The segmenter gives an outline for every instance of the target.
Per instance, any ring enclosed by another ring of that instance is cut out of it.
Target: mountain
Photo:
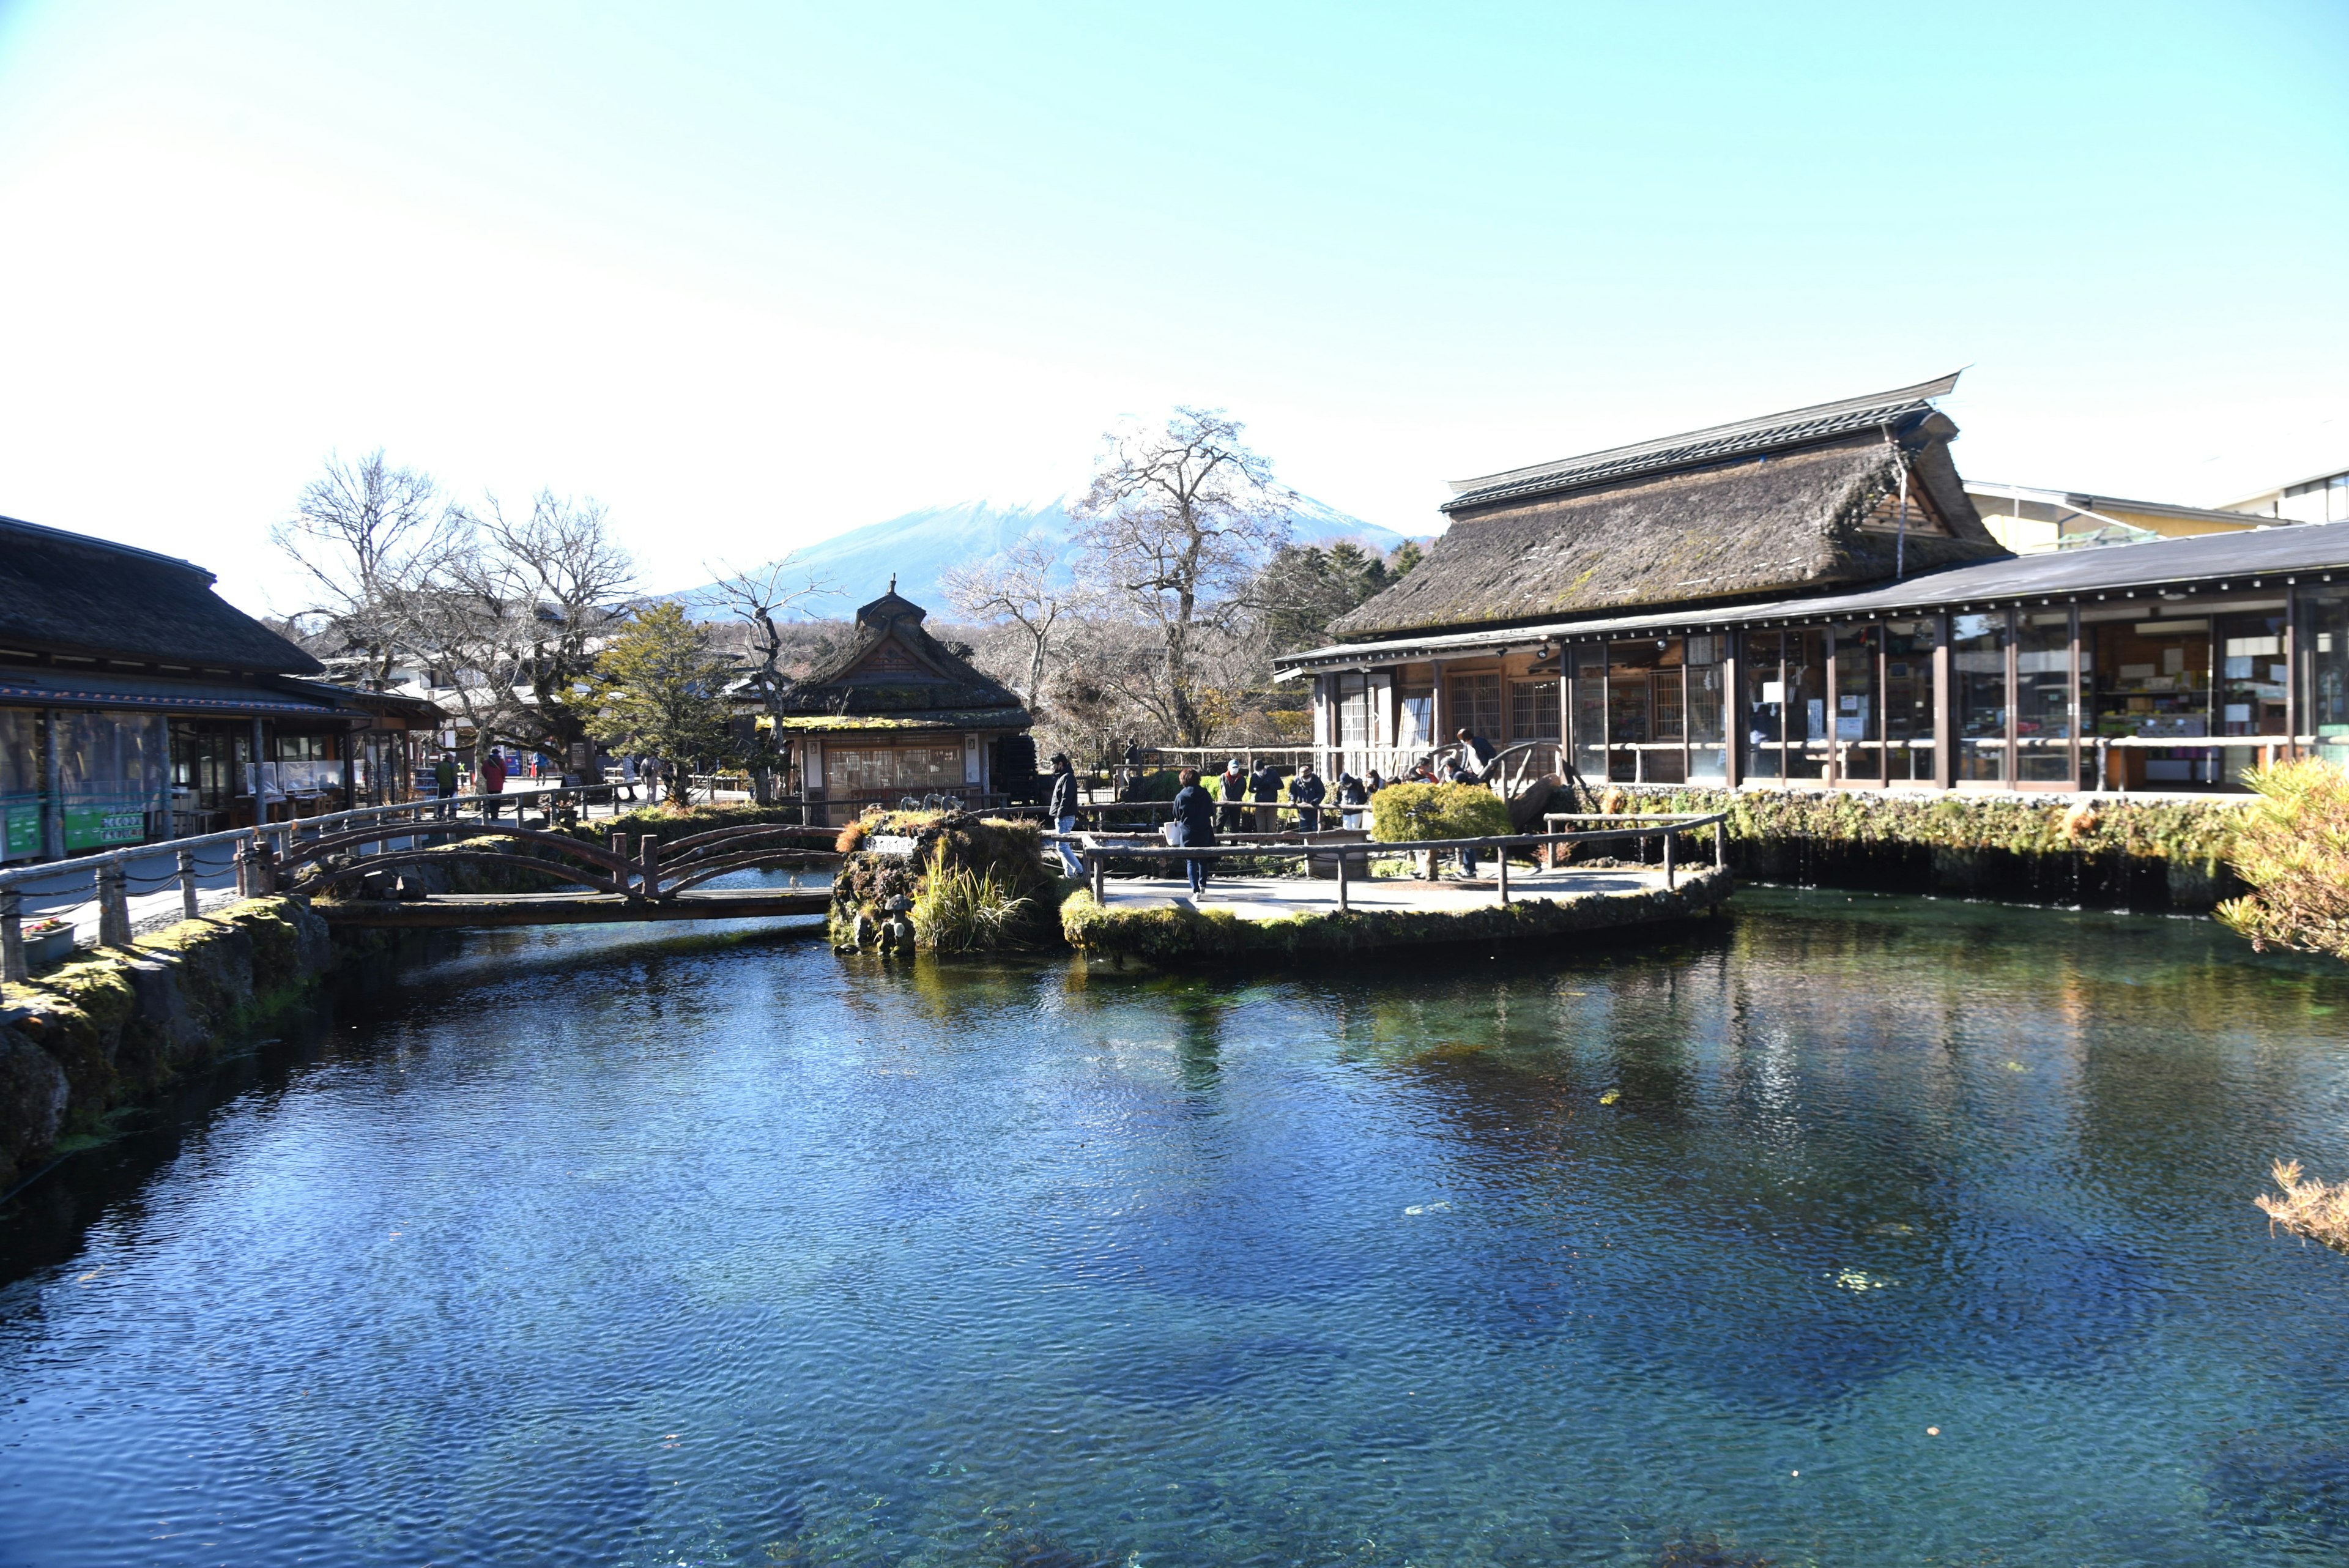
[[[787,583],[802,583],[812,577],[836,590],[836,596],[798,607],[799,618],[845,618],[856,606],[881,595],[895,574],[900,594],[922,605],[941,621],[954,618],[938,579],[948,568],[982,562],[1038,531],[1066,550],[1077,527],[1066,496],[1034,504],[972,500],[926,508],[847,531],[797,552]],[[1290,513],[1296,543],[1324,545],[1350,538],[1385,555],[1404,542],[1405,535],[1351,516],[1310,498],[1299,497]],[[706,584],[667,594],[698,616],[723,616],[716,584]]]

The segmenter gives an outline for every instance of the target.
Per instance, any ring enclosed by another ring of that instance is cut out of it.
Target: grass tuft
[[[2349,1183],[2329,1186],[2322,1181],[2305,1178],[2299,1161],[2275,1161],[2271,1174],[2281,1190],[2281,1196],[2261,1194],[2253,1200],[2270,1218],[2271,1230],[2276,1227],[2349,1253]]]

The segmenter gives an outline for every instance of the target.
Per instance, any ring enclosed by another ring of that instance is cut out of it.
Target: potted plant
[[[70,921],[52,917],[28,922],[22,928],[26,965],[46,967],[64,961],[71,956],[75,943],[75,929]]]

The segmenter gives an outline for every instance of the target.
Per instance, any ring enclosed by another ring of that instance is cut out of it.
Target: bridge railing
[[[1338,906],[1341,912],[1350,909],[1350,885],[1355,865],[1366,875],[1373,858],[1420,857],[1454,850],[1493,855],[1497,864],[1497,900],[1506,906],[1512,898],[1507,850],[1561,846],[1618,841],[1661,841],[1661,871],[1667,890],[1677,886],[1678,867],[1675,847],[1682,836],[1711,828],[1713,867],[1726,867],[1725,813],[1620,815],[1586,817],[1563,815],[1547,820],[1588,820],[1626,825],[1605,828],[1425,840],[1375,841],[1332,835],[1323,839],[1257,836],[1253,841],[1195,846],[1165,845],[1162,842],[1107,842],[1098,834],[1047,835],[1049,841],[1075,843],[1096,903],[1108,904],[1108,863],[1118,858],[1174,862],[1287,855],[1334,861]]]

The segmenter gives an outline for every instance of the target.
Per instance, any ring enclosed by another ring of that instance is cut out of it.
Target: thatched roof
[[[1609,609],[1792,594],[1891,578],[1899,568],[1912,574],[2008,554],[1982,527],[1946,450],[1956,426],[1919,399],[1888,405],[1888,394],[1826,408],[1846,410],[1831,419],[1807,410],[1711,431],[1469,483],[1449,506],[1454,524],[1409,576],[1330,625],[1332,634],[1350,639],[1425,629],[1511,623]],[[1823,436],[1820,431],[1863,413],[1888,414],[1889,422]],[[1902,463],[1909,470],[1905,531],[1898,502]]]
[[[316,659],[212,593],[213,575],[184,560],[11,519],[0,518],[0,646],[35,652],[61,652],[149,662],[281,674],[314,674],[322,669]]]
[[[784,722],[791,728],[822,728],[819,718],[839,718],[843,728],[906,728],[925,726],[1026,728],[1032,721],[1016,694],[982,673],[929,635],[924,628],[925,609],[895,593],[894,580],[889,592],[857,609],[854,639],[847,649],[823,668],[790,685],[779,705],[785,714],[805,716],[806,722]],[[888,726],[855,722],[858,718],[900,721]]]

